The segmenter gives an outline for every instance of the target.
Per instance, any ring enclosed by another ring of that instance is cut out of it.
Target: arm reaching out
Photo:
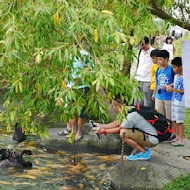
[[[184,90],[182,90],[176,89],[172,87],[168,87],[166,90],[168,91],[166,92],[174,92],[184,94]]]
[[[116,120],[117,121],[114,121],[108,124],[105,124],[95,123],[93,124],[97,127],[108,129],[116,128],[120,126],[121,123],[120,122]]]
[[[97,127],[93,129],[95,132],[95,133],[100,134],[115,134],[119,133],[121,128],[123,127],[120,126],[120,122],[118,122],[117,120],[112,122],[108,124],[105,124],[95,123],[93,124]]]
[[[120,131],[122,128],[123,127],[119,126],[115,128],[107,128],[109,129],[98,127],[95,129],[95,133],[100,134],[116,134],[120,133]]]

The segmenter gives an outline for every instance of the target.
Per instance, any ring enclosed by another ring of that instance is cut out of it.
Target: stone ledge
[[[99,152],[107,154],[111,154],[116,153],[120,154],[121,152],[121,140],[119,136],[120,135],[101,135],[100,140],[99,139],[96,134],[92,131],[90,126],[88,125],[90,124],[85,124],[83,127],[83,139],[75,143],[76,147],[76,152]],[[66,128],[49,128],[48,131],[50,135],[49,139],[46,138],[42,140],[39,138],[37,138],[37,142],[39,146],[43,147],[50,150],[57,151],[63,150],[66,151],[73,151],[73,144],[70,144],[65,136],[62,136],[58,135],[58,132],[63,130]],[[130,154],[132,150],[132,148],[126,145],[125,146],[125,152],[126,154]]]

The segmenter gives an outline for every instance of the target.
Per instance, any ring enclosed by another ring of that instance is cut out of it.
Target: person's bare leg
[[[178,137],[178,143],[179,143],[183,144],[184,143],[183,139],[184,131],[184,124],[183,123],[179,123],[178,126],[178,133],[179,131],[178,135],[179,139]]]
[[[71,128],[73,133],[76,134],[77,132],[77,127],[78,129],[77,123],[77,119],[75,115],[74,118],[69,121]]]
[[[138,144],[138,143],[133,140],[126,137],[125,138],[125,133],[124,129],[121,129],[120,131],[120,135],[121,137],[124,141],[126,143],[132,147],[135,148],[140,151],[144,153],[146,152],[146,149],[142,146]]]
[[[77,140],[81,139],[82,135],[82,128],[84,124],[84,118],[79,118],[78,123],[78,129],[76,135],[76,140]]]
[[[172,121],[172,130],[176,132],[171,133],[173,134],[171,135],[176,135],[175,141],[176,140],[178,140],[177,129],[177,125],[175,121]]]
[[[123,141],[132,147],[135,148],[141,152],[145,153],[146,151],[146,149],[133,140],[126,137],[122,140],[125,140]]]
[[[174,121],[172,121],[172,130],[173,128],[176,132],[176,138],[172,141],[178,141],[179,135],[179,131],[178,124]]]
[[[68,131],[72,129],[71,127],[70,120],[67,124],[67,127]]]

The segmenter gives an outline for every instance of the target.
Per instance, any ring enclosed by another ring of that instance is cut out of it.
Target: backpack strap
[[[170,126],[171,126],[169,122],[167,122],[168,126],[166,130],[167,131],[161,132],[157,130],[157,132],[158,135],[152,135],[153,134],[147,133],[137,128],[133,127],[132,130],[134,133],[134,130],[137,130],[142,132],[148,135],[154,136],[154,137],[158,138],[158,136],[159,135],[164,135],[165,134],[168,132],[170,133],[174,133],[175,132],[173,129],[172,130]],[[145,119],[144,117],[144,119],[147,121],[152,125],[156,124],[155,123],[159,118],[159,116],[155,115],[154,114],[155,119],[149,120]],[[136,104],[136,108],[139,112],[140,111],[140,107],[141,107],[139,103]],[[146,137],[144,135],[144,141]]]
[[[167,133],[167,132],[172,133],[176,132],[172,129],[171,128],[169,123],[168,126],[165,132],[163,132],[163,133],[157,130],[158,135],[163,135]]]
[[[143,133],[143,140],[146,141],[146,137],[145,134],[147,134],[147,133],[137,128],[133,127],[132,130],[133,134],[135,130],[137,130]]]
[[[140,56],[142,50],[141,48],[138,53],[137,62],[137,67],[138,69]]]
[[[137,102],[136,107],[137,110],[140,110],[140,104],[141,103]]]
[[[136,129],[137,130],[143,133],[144,135],[144,140],[146,140],[146,138],[145,134],[158,138],[158,135],[154,135],[146,132],[137,128],[133,127],[132,129],[133,133]]]
[[[155,124],[155,123],[158,119],[158,117],[157,117],[153,120],[146,120],[153,125]]]

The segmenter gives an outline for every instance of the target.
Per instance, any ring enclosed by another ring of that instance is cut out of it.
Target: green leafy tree
[[[132,93],[138,84],[135,80],[126,75],[126,72],[121,72],[126,65],[130,65],[132,60],[135,56],[132,49],[132,45],[137,45],[139,40],[144,34],[148,34],[151,30],[152,16],[148,13],[145,2],[137,1],[121,1],[75,0],[68,1],[64,0],[13,0],[15,1],[7,0],[0,3],[0,25],[1,29],[0,34],[0,66],[2,77],[6,83],[6,87],[7,91],[5,104],[6,110],[2,112],[0,119],[7,124],[9,129],[15,121],[19,121],[26,132],[32,132],[35,134],[47,135],[47,129],[45,125],[40,125],[41,119],[48,118],[55,122],[60,120],[66,122],[74,115],[79,115],[82,108],[86,107],[85,113],[90,117],[95,117],[103,121],[109,120],[108,108],[105,99],[111,101],[114,96],[119,93],[130,104],[135,97],[140,97],[139,93]],[[85,66],[81,71],[81,77],[72,79],[71,74],[75,57],[80,58]],[[77,87],[82,81],[89,86],[89,91],[86,97]],[[79,53],[83,49],[87,51],[89,55],[89,59],[85,59]],[[71,88],[67,88],[66,83],[71,80],[76,84]],[[124,114],[120,113],[118,117],[124,117]],[[90,58],[91,66],[87,66]],[[123,109],[128,110],[127,105]]]
[[[154,34],[153,27],[153,17],[150,13],[150,12],[147,8],[148,4],[139,0],[135,1],[130,0],[126,1],[116,1],[112,4],[117,20],[120,21],[120,25],[123,33],[129,36],[127,42],[126,40],[126,45],[122,52],[120,51],[123,57],[123,71],[125,75],[129,75],[132,62],[133,62],[136,57],[136,51],[134,51],[134,47],[136,47],[139,42],[145,35],[147,36],[151,36],[151,34]]]

